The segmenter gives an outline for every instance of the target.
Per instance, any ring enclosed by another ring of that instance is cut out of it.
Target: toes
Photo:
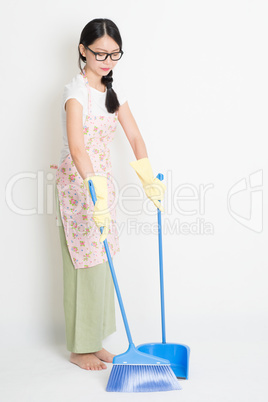
[[[86,370],[91,370],[98,371],[104,369],[108,368],[107,367],[105,364],[98,359],[92,359],[91,361],[85,362],[76,362],[76,364],[80,366],[82,368]]]

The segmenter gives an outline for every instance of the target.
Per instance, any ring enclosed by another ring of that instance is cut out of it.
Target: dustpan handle
[[[103,241],[107,256],[110,268],[111,274],[113,279],[114,285],[116,292],[123,319],[127,335],[129,343],[129,344],[133,344],[133,342],[128,323],[123,303],[116,276],[111,256],[108,244],[107,239]],[[92,180],[88,180],[89,188],[92,200],[95,206],[97,199],[94,187]],[[100,229],[101,233],[103,232],[103,225]]]
[[[162,330],[162,343],[164,344],[166,343],[166,339],[165,318],[165,311],[164,292],[164,288],[163,267],[163,259],[162,238],[162,230],[161,215],[161,211],[158,207],[157,209],[158,219],[158,234],[159,256],[159,260],[160,282],[160,288],[161,304],[161,308]],[[164,178],[164,175],[160,173],[156,176],[161,182]],[[161,200],[158,201],[161,202]]]

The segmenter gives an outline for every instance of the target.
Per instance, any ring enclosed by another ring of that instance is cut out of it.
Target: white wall
[[[48,1],[44,2],[24,1],[7,1],[1,16],[1,137],[4,144],[1,161],[3,190],[16,206],[24,210],[23,215],[11,210],[10,200],[2,197],[1,310],[1,345],[5,347],[64,343],[63,282],[61,250],[54,213],[47,213],[47,198],[51,201],[50,192],[56,173],[48,167],[53,163],[58,163],[61,144],[61,129],[60,112],[63,87],[78,72],[77,47],[82,28],[93,18],[106,17],[115,21],[121,31],[125,55],[115,69],[114,78],[122,83],[128,96],[129,104],[144,138],[155,174],[163,172],[168,189],[164,203],[165,212],[162,216],[164,224],[181,224],[174,233],[164,233],[163,240],[166,298],[167,339],[171,342],[186,343],[192,347],[201,340],[210,342],[214,339],[243,339],[246,335],[251,342],[267,340],[267,252],[267,220],[267,150],[265,138],[267,134],[267,2],[257,1],[138,1],[81,1]],[[128,233],[125,225],[120,234],[121,252],[113,259],[135,343],[161,340],[159,309],[157,235],[133,230]],[[122,192],[125,185],[132,183],[139,184],[138,178],[128,163],[136,158],[120,126],[111,148],[114,171]],[[179,186],[190,186],[187,195],[197,194],[195,200],[176,201]],[[118,308],[118,331],[112,342],[127,342]],[[140,224],[156,222],[156,210],[153,215],[140,214],[135,217]],[[25,178],[16,182],[11,195],[6,191],[14,176],[31,174],[33,178]],[[129,223],[130,217],[118,208],[118,223],[120,227]],[[26,215],[25,210],[37,207],[39,201],[40,212]],[[235,184],[229,203],[234,212],[228,210],[228,194]],[[202,223],[212,230],[211,235],[204,232]],[[208,186],[203,199],[201,195],[202,186]],[[41,203],[42,193],[44,200],[43,211]]]

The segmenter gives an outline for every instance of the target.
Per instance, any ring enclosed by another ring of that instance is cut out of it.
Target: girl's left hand
[[[158,179],[154,177],[151,165],[148,158],[146,157],[132,162],[129,164],[133,167],[142,183],[144,191],[147,196],[154,204],[158,208],[164,213],[163,205],[157,200],[164,200],[164,194],[166,187],[163,182]]]

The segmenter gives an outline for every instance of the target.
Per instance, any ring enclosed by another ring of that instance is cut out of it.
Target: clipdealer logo
[[[215,188],[213,183],[195,185],[191,183],[184,183],[174,186],[175,182],[172,177],[172,171],[166,171],[165,182],[167,188],[164,200],[163,232],[174,234],[193,235],[209,235],[214,234],[214,224],[205,219],[207,198],[210,194],[209,190]],[[6,186],[6,203],[10,210],[19,215],[55,215],[55,174],[40,171],[35,172],[21,172],[14,175],[10,178]],[[236,222],[248,229],[260,234],[263,229],[263,170],[260,169],[232,185],[227,194],[227,212]],[[120,188],[116,180],[112,178],[116,196],[113,208],[117,205],[121,213],[127,217],[116,223],[118,232],[126,231],[128,235],[132,231],[145,234],[157,232],[157,225],[150,222],[138,222],[137,217],[143,213],[149,217],[155,215],[155,211],[150,200],[145,196],[140,185],[136,183],[130,183]],[[30,208],[21,207],[15,202],[13,192],[17,183],[24,179],[32,181],[35,188],[30,192],[37,195],[37,203]],[[60,222],[56,217],[57,226]],[[130,189],[132,194],[127,193]]]
[[[261,233],[263,229],[263,170],[262,169],[250,174],[248,178],[243,178],[235,183],[230,189],[227,196],[227,205],[228,211],[232,218],[241,225],[257,233]]]

